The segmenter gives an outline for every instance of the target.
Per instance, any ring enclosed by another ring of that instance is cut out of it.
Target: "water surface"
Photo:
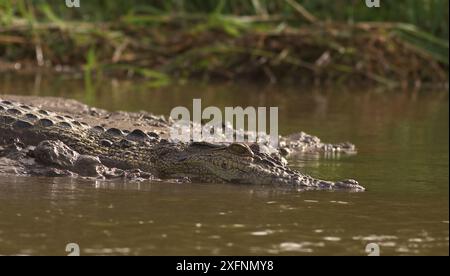
[[[110,81],[86,85],[83,81],[60,78],[1,76],[0,81],[0,93],[47,96],[57,96],[73,98],[101,108],[132,111],[145,110],[160,114],[168,114],[173,107],[181,105],[191,107],[193,98],[201,98],[204,106],[279,106],[280,133],[286,134],[302,130],[318,136],[328,142],[352,141],[360,150],[355,156],[324,156],[306,155],[290,161],[293,167],[317,177],[328,179],[355,178],[368,189],[363,193],[331,192],[302,192],[291,189],[237,185],[192,183],[192,184],[116,182],[93,181],[80,179],[59,179],[0,176],[0,254],[64,255],[66,243],[74,242],[80,244],[81,254],[175,255],[364,255],[367,243],[378,243],[382,255],[448,255],[449,251],[449,141],[449,104],[447,91],[398,92],[361,89],[328,89],[324,90],[296,87],[258,87],[247,85],[188,85],[159,89],[151,88],[140,82]]]

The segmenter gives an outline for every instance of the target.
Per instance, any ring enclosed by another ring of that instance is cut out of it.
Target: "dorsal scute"
[[[103,139],[101,140],[100,141],[100,145],[106,147],[112,147],[113,144],[114,143],[107,139]]]
[[[106,131],[105,128],[104,128],[101,126],[95,126],[93,127],[89,130],[99,133],[104,133]]]
[[[20,105],[20,108],[27,110],[31,110],[31,107],[26,105]]]
[[[64,121],[62,122],[57,123],[57,126],[65,129],[71,129],[74,127],[69,123]]]
[[[8,115],[2,115],[4,116],[0,116],[0,124],[9,125],[10,125],[16,121],[15,118],[12,117]]]
[[[225,146],[221,144],[216,144],[203,141],[199,141],[201,142],[191,142],[189,146],[191,147],[206,148],[210,148],[214,149],[220,148],[224,148]]]
[[[16,108],[10,108],[9,110],[8,108],[6,112],[10,114],[17,115],[22,115],[23,113],[23,112]]]
[[[50,114],[48,111],[40,109],[40,110],[37,111],[38,113],[42,115],[49,116]]]
[[[152,139],[159,140],[160,138],[160,134],[159,136],[156,132],[150,131],[152,132],[147,132],[147,135]]]
[[[45,118],[41,119],[39,119],[37,123],[37,125],[44,127],[50,127],[56,124],[55,123],[55,122],[49,119]]]
[[[145,133],[141,130],[137,129],[135,129],[126,136],[127,139],[134,141],[145,141],[150,140],[150,137]]]
[[[36,115],[31,113],[27,113],[26,115],[25,113],[25,118],[29,120],[34,121],[39,120],[39,117]]]
[[[13,124],[13,128],[21,130],[22,129],[28,129],[33,127],[34,125],[27,121],[21,120],[15,120],[15,122]]]
[[[137,144],[133,141],[127,139],[123,139],[119,141],[118,144],[120,148],[128,148],[133,146]]]
[[[82,127],[83,125],[78,121],[74,121],[71,123],[78,127]]]
[[[104,132],[108,135],[116,137],[123,136],[124,136],[123,132],[119,129],[115,128],[110,128]]]

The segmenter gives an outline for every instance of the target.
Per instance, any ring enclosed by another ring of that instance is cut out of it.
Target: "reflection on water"
[[[64,255],[66,243],[79,243],[82,254],[166,255],[180,254],[187,255],[215,254],[220,255],[270,254],[364,255],[367,243],[378,243],[382,255],[395,254],[448,255],[449,218],[448,209],[448,125],[448,92],[399,93],[395,92],[325,90],[271,87],[261,88],[242,85],[205,86],[201,85],[159,89],[147,89],[144,83],[120,82],[114,81],[98,85],[96,93],[86,93],[81,81],[43,78],[17,82],[17,78],[4,76],[0,81],[0,92],[7,93],[61,96],[74,98],[107,109],[139,110],[143,109],[157,113],[168,114],[175,105],[192,105],[192,98],[201,98],[204,105],[229,106],[278,106],[280,110],[280,132],[285,133],[304,130],[331,142],[350,140],[358,146],[359,152],[354,156],[301,156],[290,162],[293,166],[315,176],[330,179],[353,177],[369,189],[364,193],[326,192],[299,192],[294,189],[240,185],[152,183],[146,182],[109,182],[72,179],[30,178],[0,176],[0,254],[53,254]]]

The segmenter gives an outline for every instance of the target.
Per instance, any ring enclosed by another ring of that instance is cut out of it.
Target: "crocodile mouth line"
[[[289,167],[280,147],[279,151],[267,151],[264,145],[241,143],[173,142],[154,132],[140,129],[130,130],[112,127],[106,128],[100,125],[92,126],[82,121],[85,115],[76,118],[68,115],[50,111],[22,103],[0,99],[0,141],[11,139],[18,140],[25,145],[36,148],[30,152],[36,162],[36,166],[63,169],[70,173],[88,176],[109,175],[113,169],[122,170],[122,174],[139,175],[151,174],[155,176],[198,179],[202,182],[217,183],[262,184],[262,185],[277,184],[302,188],[355,190],[363,192],[364,188],[353,179],[333,182],[315,179]],[[322,143],[320,139],[302,133],[282,140],[282,145],[293,149],[307,147],[311,150],[322,151],[332,147]],[[32,165],[23,165],[32,175],[35,170]],[[135,116],[131,112],[128,116]],[[105,166],[105,162],[111,166]]]

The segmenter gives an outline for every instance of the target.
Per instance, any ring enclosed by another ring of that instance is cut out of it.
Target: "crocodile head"
[[[247,144],[239,143],[233,143],[229,145],[220,145],[204,143],[192,143],[186,150],[177,153],[176,158],[172,159],[177,161],[167,165],[165,172],[173,177],[188,177],[192,180],[206,182],[224,182],[246,184],[254,184],[291,186],[308,189],[321,189],[326,190],[343,189],[357,191],[364,191],[364,188],[358,184],[355,180],[347,180],[336,182],[327,181],[316,179],[291,169],[284,163],[279,158],[275,158],[266,153],[262,153],[252,145],[251,149]]]

